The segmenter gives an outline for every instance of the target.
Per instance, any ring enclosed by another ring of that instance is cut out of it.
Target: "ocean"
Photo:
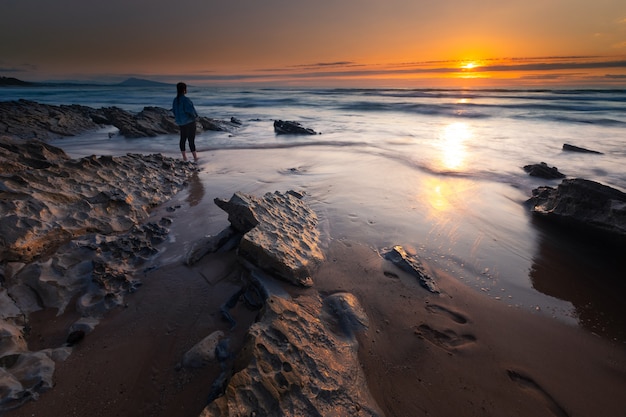
[[[428,262],[448,272],[471,287],[514,308],[524,309],[570,323],[612,340],[626,343],[626,310],[624,306],[626,261],[622,248],[604,249],[601,242],[594,242],[567,231],[547,230],[532,219],[524,205],[536,186],[556,186],[560,181],[531,178],[523,169],[524,165],[545,162],[570,178],[587,178],[626,192],[626,90],[523,90],[216,88],[188,86],[188,95],[200,115],[220,119],[238,118],[243,126],[236,132],[204,132],[197,137],[201,171],[196,185],[204,192],[189,199],[228,198],[235,190],[259,194],[272,191],[303,190],[320,216],[327,240],[359,241],[380,252],[396,243],[409,248]],[[26,99],[48,104],[79,104],[94,107],[116,106],[133,112],[148,106],[171,108],[175,87],[138,88],[111,86],[2,87],[0,100]],[[73,157],[108,154],[159,153],[179,158],[177,135],[127,140],[117,135],[113,126],[78,136],[51,141]],[[202,226],[204,235],[218,232],[225,225],[224,213],[219,211],[193,214],[189,227]],[[273,130],[273,120],[295,120],[321,134],[311,136],[277,135]],[[597,151],[603,154],[574,153],[561,150],[565,143]]]

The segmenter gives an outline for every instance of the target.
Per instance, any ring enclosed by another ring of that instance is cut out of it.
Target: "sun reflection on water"
[[[456,122],[445,126],[440,137],[441,140],[440,145],[442,153],[441,160],[441,168],[450,171],[459,171],[464,167],[467,154],[465,142],[472,138],[473,134],[469,126],[463,122]]]

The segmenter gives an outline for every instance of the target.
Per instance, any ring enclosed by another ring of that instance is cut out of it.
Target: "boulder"
[[[327,315],[334,315],[334,322],[345,322],[344,314],[351,318],[347,322],[364,324],[367,320],[355,297],[345,295],[326,304],[319,296],[300,296],[295,301],[272,296],[268,299],[260,320],[250,327],[244,346],[235,361],[234,373],[229,380],[221,379],[223,386],[215,387],[209,398],[213,399],[201,413],[201,417],[256,416],[383,416],[368,390],[366,379],[358,358],[358,342],[353,335],[342,333],[340,328],[327,321]]]
[[[293,121],[289,121],[276,120],[274,123],[274,129],[277,134],[289,134],[312,135],[318,134],[312,129],[303,127],[300,123]]]
[[[320,234],[317,228],[318,217],[302,200],[300,194],[291,191],[286,193],[267,193],[261,198],[237,192],[228,201],[217,198],[213,201],[228,214],[231,226],[243,235],[237,253],[255,266],[289,282],[302,286],[312,286],[312,280],[310,275],[324,258],[320,245]]]
[[[611,187],[593,181],[582,179],[565,179],[556,188],[544,186],[533,190],[531,198],[527,201],[533,214],[560,224],[568,226],[575,226],[586,230],[605,233],[615,237],[626,238],[626,193]]]
[[[544,162],[537,164],[527,165],[523,167],[526,172],[531,176],[538,177],[546,179],[560,179],[565,177],[565,175],[558,171],[557,167],[550,167]]]

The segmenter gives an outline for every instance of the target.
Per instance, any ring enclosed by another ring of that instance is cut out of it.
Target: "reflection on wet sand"
[[[191,207],[195,206],[201,202],[204,196],[205,191],[201,180],[200,180],[197,171],[189,179],[189,185],[188,192],[187,201]]]
[[[539,241],[530,274],[531,283],[535,289],[547,295],[571,302],[574,306],[576,318],[581,326],[596,334],[626,344],[626,305],[623,301],[626,290],[626,282],[623,278],[626,267],[626,259],[619,251],[619,247],[606,245],[596,237],[588,237],[576,231],[563,230],[543,222],[539,219],[533,219],[533,224],[538,230]]]
[[[442,154],[440,163],[442,169],[452,171],[459,171],[464,167],[467,154],[465,146],[465,142],[472,138],[473,134],[470,128],[466,123],[460,122],[456,122],[445,126],[441,134],[441,146]]]

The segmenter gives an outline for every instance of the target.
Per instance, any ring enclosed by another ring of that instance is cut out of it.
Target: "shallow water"
[[[626,190],[626,91],[483,91],[419,90],[265,90],[205,89],[189,87],[189,95],[201,115],[221,119],[238,118],[245,124],[237,133],[205,132],[196,138],[202,169],[194,193],[196,199],[228,198],[235,191],[259,193],[290,189],[305,190],[314,209],[321,215],[329,239],[359,240],[378,250],[397,244],[406,245],[430,262],[449,271],[470,286],[515,308],[522,308],[582,326],[611,339],[626,341],[626,312],[618,296],[626,291],[623,279],[626,262],[619,254],[598,250],[599,243],[548,229],[532,220],[523,205],[534,187],[559,183],[530,177],[522,170],[523,165],[545,161],[570,177],[583,177]],[[135,112],[148,105],[169,108],[173,97],[169,89],[95,88],[56,88],[0,89],[0,100],[23,98],[51,104],[82,104],[94,107],[116,106]],[[93,154],[158,153],[178,157],[176,135],[131,140],[116,136],[114,127],[83,135],[52,141],[75,158]],[[323,134],[312,136],[275,135],[271,124],[274,119],[295,120]],[[226,216],[216,207],[205,227],[203,234],[220,232]],[[599,151],[603,155],[563,152],[561,148],[564,142]]]

